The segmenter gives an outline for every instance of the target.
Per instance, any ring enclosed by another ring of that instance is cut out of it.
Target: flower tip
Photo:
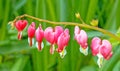
[[[65,29],[65,31],[63,32],[69,33],[69,29]]]
[[[18,40],[21,40],[22,36],[22,32],[20,30],[18,33]]]
[[[32,22],[31,26],[35,27],[35,22]]]
[[[42,42],[43,43],[39,42],[36,42],[36,46],[38,49],[38,51],[42,51],[42,50],[44,47],[44,43]]]
[[[28,42],[30,47],[32,47],[33,44],[34,46],[34,38],[29,38],[28,36]]]
[[[113,53],[112,51],[107,57],[107,58],[104,59],[108,60],[112,57]]]
[[[65,58],[64,57],[67,53],[68,52],[64,49],[63,51],[59,53],[61,58]]]
[[[102,67],[103,63],[103,56],[101,54],[97,54],[98,58],[97,63],[100,69]]]
[[[80,51],[80,52],[84,54],[86,57],[88,54],[88,47],[86,48],[82,48],[81,45],[79,49]]]
[[[56,50],[58,53],[62,52],[62,50],[57,48]]]
[[[80,28],[77,26],[75,26],[74,31],[75,36],[76,35],[80,33]]]
[[[50,50],[50,54],[54,54],[55,48],[54,43],[52,46],[51,44]]]

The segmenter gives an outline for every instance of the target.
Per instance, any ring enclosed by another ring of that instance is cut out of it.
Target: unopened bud
[[[98,26],[98,20],[93,20],[89,23],[93,26]]]
[[[75,13],[76,18],[80,18],[80,14],[79,13]]]

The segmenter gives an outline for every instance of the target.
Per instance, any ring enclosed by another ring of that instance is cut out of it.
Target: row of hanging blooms
[[[28,29],[27,34],[28,32],[28,42],[30,46],[32,46],[34,42],[34,36],[36,39],[36,46],[38,49],[38,51],[41,51],[43,47],[43,43],[42,41],[44,37],[50,44],[50,53],[53,54],[54,54],[54,51],[56,51],[60,54],[60,58],[61,56],[62,58],[66,55],[67,51],[65,49],[68,44],[68,43],[70,39],[69,29],[65,28],[67,29],[63,29],[61,26],[57,26],[53,28],[52,27],[48,27],[44,30],[43,30],[41,25],[39,25],[39,26],[36,30],[35,23],[33,22],[29,25]],[[103,40],[98,37],[94,37],[91,42],[91,45],[90,46],[93,56],[97,56],[98,58],[97,63],[100,68],[102,66],[102,62],[104,58],[105,59],[107,60],[111,58],[113,52],[112,51],[112,46],[110,42],[108,40],[104,39]],[[80,46],[80,48],[79,48],[81,53],[85,54],[83,55],[88,55],[88,45],[87,41],[88,41],[87,33],[83,30],[81,29],[77,26],[75,26],[74,31],[74,38]],[[28,24],[27,20],[19,20],[15,22],[15,26],[18,31],[18,39],[21,40],[22,34],[22,32],[27,25]],[[55,50],[55,46],[53,45],[57,44],[58,47]]]

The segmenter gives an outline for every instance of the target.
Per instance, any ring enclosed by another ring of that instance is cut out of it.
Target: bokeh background
[[[45,40],[44,41],[44,49],[40,52],[38,52],[36,47],[35,46],[31,47],[29,47],[27,39],[27,30],[26,28],[23,32],[23,37],[21,41],[20,42],[17,38],[17,30],[15,29],[11,30],[9,24],[8,26],[8,22],[12,20],[17,16],[24,14],[28,14],[36,17],[53,21],[61,21],[76,22],[81,23],[79,19],[76,19],[75,14],[75,13],[79,12],[82,18],[86,23],[90,25],[91,20],[95,19],[99,20],[98,27],[105,29],[119,36],[120,38],[120,28],[119,30],[120,24],[120,0],[0,0],[0,71],[120,71],[120,49],[119,42],[113,39],[113,38],[103,34],[102,33],[97,31],[84,28],[81,29],[85,29],[87,33],[89,38],[88,44],[89,42],[89,47],[90,47],[90,43],[91,39],[95,36],[101,37],[102,39],[106,38],[107,39],[112,43],[113,47],[113,53],[114,51],[113,57],[109,60],[108,61],[104,60],[103,65],[103,67],[99,69],[97,63],[97,57],[92,56],[91,51],[89,48],[89,56],[85,56],[79,52],[79,45],[74,39],[74,26],[72,26],[60,25],[64,28],[69,28],[71,37],[70,40],[69,45],[66,47],[67,51],[67,55],[62,59],[56,51],[54,55],[49,54],[49,50],[50,46],[47,44]],[[56,25],[47,24],[49,23],[41,23],[44,30],[47,26],[51,26],[53,27]],[[31,19],[25,18],[29,21],[29,25],[32,21],[36,22],[37,26],[38,26],[40,22]]]

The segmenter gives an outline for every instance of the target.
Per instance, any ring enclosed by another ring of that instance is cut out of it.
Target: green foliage
[[[98,71],[96,70],[103,71],[109,71],[113,70],[114,71],[119,71],[120,69],[120,49],[119,42],[110,38],[110,40],[113,45],[113,52],[114,52],[113,56],[110,60],[106,61],[104,61],[104,65],[100,70],[98,67],[96,61],[97,58],[93,57],[91,53],[91,51],[89,48],[89,55],[85,56],[79,52],[79,45],[74,39],[74,26],[72,26],[60,25],[65,28],[69,28],[70,30],[70,34],[71,38],[68,46],[66,47],[67,51],[67,55],[62,59],[60,58],[58,53],[54,52],[56,53],[53,55],[49,54],[49,50],[50,46],[48,45],[47,44],[45,40],[44,41],[45,46],[43,50],[40,52],[36,50],[38,49],[34,47],[36,46],[30,47],[29,46],[27,40],[27,30],[26,28],[23,32],[23,37],[21,41],[17,40],[17,31],[16,29],[12,30],[8,27],[8,23],[9,21],[14,19],[16,16],[24,14],[28,14],[39,18],[46,19],[53,21],[63,21],[80,22],[79,20],[75,18],[75,13],[79,12],[84,21],[88,24],[93,20],[91,19],[98,19],[99,22],[98,27],[100,27],[110,31],[117,34],[119,36],[120,36],[120,32],[118,29],[120,26],[120,15],[119,17],[120,9],[120,1],[118,0],[0,0],[0,50],[0,71],[50,71],[89,71],[87,70],[94,71]],[[96,36],[109,39],[109,37],[105,35],[104,35],[100,32],[92,30],[85,29],[88,35],[89,41],[89,46],[90,48],[91,38],[92,38]],[[50,24],[41,22],[43,23],[30,19],[26,19],[29,21],[29,25],[33,20],[37,23],[37,26],[41,23],[44,29],[48,26],[55,26]]]

